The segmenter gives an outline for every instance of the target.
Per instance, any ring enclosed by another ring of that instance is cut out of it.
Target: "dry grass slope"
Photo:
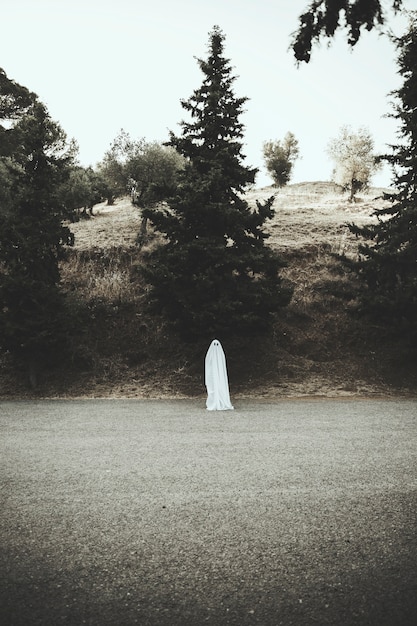
[[[347,222],[370,223],[373,210],[383,206],[382,189],[371,189],[352,205],[335,184],[322,182],[293,184],[279,191],[271,187],[251,190],[246,196],[250,204],[275,194],[276,218],[268,225],[269,243],[281,253],[287,263],[282,275],[296,286],[292,302],[280,315],[270,337],[232,341],[224,346],[227,354],[232,395],[237,396],[254,395],[260,397],[323,395],[328,396],[415,393],[415,367],[409,367],[405,346],[387,337],[381,342],[380,329],[370,327],[350,314],[356,302],[357,286],[354,279],[343,270],[334,253],[356,254],[357,243],[346,227]],[[75,307],[83,304],[82,324],[73,339],[73,360],[64,370],[51,373],[44,377],[38,392],[42,396],[135,397],[169,397],[204,396],[203,361],[207,345],[184,345],[161,319],[148,317],[142,309],[147,287],[141,283],[137,269],[143,254],[135,244],[140,225],[140,212],[125,198],[112,206],[96,205],[93,218],[71,225],[77,242],[62,267],[63,285]],[[23,381],[19,382],[3,368],[1,397],[22,396],[27,393]]]

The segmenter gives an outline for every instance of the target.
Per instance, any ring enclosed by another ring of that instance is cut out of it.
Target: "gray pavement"
[[[0,402],[1,511],[0,516],[0,622],[7,626],[59,625],[122,626],[278,625],[401,626],[417,624],[417,400],[285,399],[274,402],[250,400],[234,401],[236,411],[206,412],[203,400],[113,400]]]

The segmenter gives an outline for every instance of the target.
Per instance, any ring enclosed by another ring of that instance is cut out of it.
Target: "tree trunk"
[[[140,239],[144,241],[146,239],[147,235],[147,228],[148,218],[144,216],[142,216],[141,224],[140,229]]]
[[[30,385],[33,390],[36,389],[38,381],[37,371],[37,367],[36,366],[35,361],[31,360],[29,363],[29,379]]]
[[[147,240],[147,228],[148,218],[144,216],[142,216],[141,224],[139,233],[138,233],[136,241],[140,249],[146,242]]]
[[[350,182],[350,191],[349,202],[352,203],[355,201],[355,194],[357,189],[356,186],[356,179],[352,178]]]

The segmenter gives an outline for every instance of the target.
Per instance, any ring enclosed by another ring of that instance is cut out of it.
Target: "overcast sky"
[[[289,48],[299,15],[307,6],[310,0],[1,0],[0,65],[8,76],[36,93],[47,106],[51,116],[79,144],[81,165],[96,165],[122,127],[135,139],[166,141],[169,129],[179,133],[178,123],[188,115],[180,106],[180,99],[187,99],[201,84],[203,76],[194,57],[206,58],[210,31],[215,24],[225,33],[225,56],[230,59],[237,79],[234,85],[235,95],[249,98],[242,121],[245,125],[244,148],[248,165],[260,168],[256,183],[258,187],[272,184],[263,164],[262,145],[264,141],[282,139],[288,130],[298,138],[302,159],[296,163],[292,182],[330,180],[332,165],[325,152],[330,139],[338,136],[341,125],[367,128],[374,138],[376,149],[383,152],[395,139],[397,122],[384,116],[391,111],[389,92],[401,85],[396,64],[396,49],[387,37],[366,33],[352,52],[343,37],[338,37],[329,48],[324,44],[314,49],[311,62],[298,67]],[[391,171],[386,168],[373,179],[374,185],[390,185]],[[389,22],[397,34],[402,34],[406,20],[398,18]],[[417,0],[404,0],[407,9],[417,9]]]

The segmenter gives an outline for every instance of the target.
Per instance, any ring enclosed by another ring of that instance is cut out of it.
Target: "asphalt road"
[[[235,411],[207,413],[203,401],[98,400],[74,401],[0,402],[1,505],[0,524],[0,622],[6,626],[64,625],[117,626],[283,625],[388,626],[416,625],[417,619],[417,400],[320,400],[298,399],[273,402],[235,401]]]

